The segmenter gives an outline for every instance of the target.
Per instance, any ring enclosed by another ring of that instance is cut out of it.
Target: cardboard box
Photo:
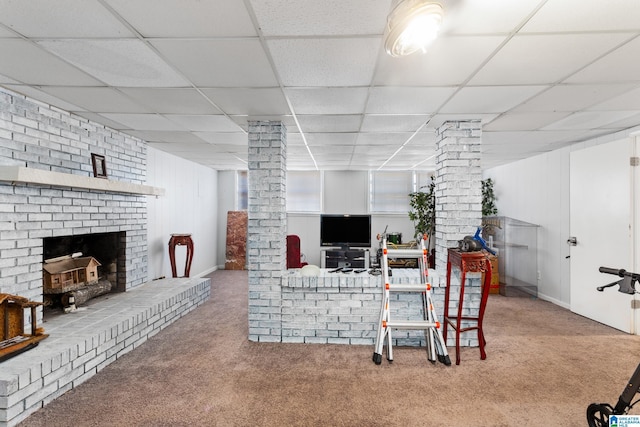
[[[490,254],[489,258],[491,266],[492,272],[490,286],[490,294],[498,294],[500,287],[499,278],[498,261],[498,257]]]

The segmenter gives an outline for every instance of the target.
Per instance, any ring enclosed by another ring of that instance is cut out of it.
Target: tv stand
[[[343,248],[332,248],[332,249],[321,250],[321,268],[336,268],[340,267],[347,268],[369,268],[369,249]]]

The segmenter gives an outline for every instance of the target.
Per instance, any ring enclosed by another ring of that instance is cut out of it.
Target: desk
[[[486,359],[486,354],[484,348],[486,343],[484,337],[482,323],[490,288],[491,276],[491,265],[487,253],[482,251],[470,252],[462,252],[456,248],[450,248],[448,251],[446,281],[444,312],[444,323],[443,338],[446,343],[448,326],[452,327],[456,333],[455,343],[456,347],[456,365],[460,364],[460,333],[473,330],[478,330],[478,341],[482,360]],[[466,274],[469,272],[484,272],[484,282],[482,285],[481,298],[479,310],[477,317],[469,316],[463,316],[463,310]],[[451,271],[454,266],[461,270],[459,299],[456,316],[451,318],[449,315],[450,283]],[[462,327],[462,320],[475,322],[474,326]]]

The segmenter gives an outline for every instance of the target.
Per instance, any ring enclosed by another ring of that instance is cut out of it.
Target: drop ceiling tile
[[[403,169],[407,170],[417,164],[424,162],[425,159],[435,156],[435,148],[432,147],[428,148],[423,147],[421,148],[404,146],[396,148],[396,150],[388,154],[387,158],[384,160],[385,164],[385,168],[395,164],[396,165],[402,164]]]
[[[350,146],[354,145],[356,141],[357,133],[310,133],[305,135],[309,146],[330,146],[334,147],[339,145]]]
[[[442,34],[495,34],[499,33],[507,34],[519,27],[540,4],[540,0],[493,0],[488,2],[477,1],[451,2],[445,5],[445,16],[442,30]]]
[[[601,126],[602,129],[620,129],[618,130],[629,129],[630,131],[634,131],[631,128],[640,126],[640,112],[635,114],[627,117],[623,119],[612,122],[605,125]],[[635,132],[640,132],[640,128],[636,129],[635,128]]]
[[[0,84],[19,84],[19,82],[6,76],[0,74]]]
[[[437,140],[437,132],[433,129],[428,128],[424,128],[414,136],[411,141],[411,146],[429,146],[434,147]]]
[[[330,161],[318,162],[320,167],[322,170],[337,171],[351,170],[348,166],[348,162],[346,162],[341,160],[339,161]]]
[[[392,3],[390,0],[380,0],[372,2],[368,0],[325,0],[321,1],[313,0],[296,0],[295,7],[291,7],[291,0],[250,0],[251,4],[262,32],[266,37],[275,36],[350,35],[360,35],[383,34],[386,23],[386,19]]]
[[[141,139],[149,143],[155,142],[170,143],[191,143],[195,144],[199,143],[203,145],[204,141],[192,133],[183,131],[134,131],[130,130],[125,133]]]
[[[299,146],[304,147],[304,142],[300,133],[294,132],[288,130],[287,133],[287,147],[289,148],[293,146]]]
[[[130,114],[110,113],[101,115],[113,121],[124,125],[124,129],[146,130],[169,131],[187,131],[183,127],[170,121],[161,115],[155,114]],[[123,127],[117,128],[122,129]]]
[[[279,86],[259,39],[247,39],[189,40],[167,39],[162,40],[156,39],[150,41],[167,61],[184,74],[191,82],[200,87],[272,87]]]
[[[3,84],[3,86],[18,93],[32,98],[56,107],[66,111],[78,112],[84,109],[80,107],[55,97],[34,87],[23,85]]]
[[[141,104],[146,106],[159,113],[170,114],[200,115],[201,114],[221,114],[220,110],[212,105],[210,101],[195,89],[191,88],[120,88],[118,89]]]
[[[328,86],[366,86],[370,85],[380,45],[380,37],[369,37],[371,38],[282,39],[268,40],[267,43],[283,85],[292,87],[307,86],[323,87]]]
[[[216,170],[229,170],[233,171],[238,170],[247,170],[246,161],[239,159],[236,155],[230,154],[220,154],[210,158],[204,158],[206,159],[198,158],[192,161],[199,163]]]
[[[306,146],[302,145],[294,145],[292,146],[288,145],[287,148],[287,163],[289,163],[289,160],[296,157],[299,158],[308,158],[309,156],[308,150]]]
[[[457,121],[476,120],[480,120],[484,124],[488,123],[498,117],[499,113],[479,113],[449,113],[447,114],[439,113],[433,116],[424,130],[430,130],[435,132],[442,124],[448,121]]]
[[[393,132],[414,131],[416,130],[429,120],[429,115],[422,114],[410,115],[388,115],[368,114],[363,117],[362,132],[369,132],[384,131]]]
[[[440,111],[442,113],[454,113],[459,114],[479,112],[492,113],[502,113],[523,102],[546,88],[543,86],[500,86],[498,87],[465,87],[453,96]]]
[[[483,126],[483,131],[515,131],[536,130],[559,120],[570,114],[571,113],[560,111],[558,112],[540,112],[518,113],[507,113],[501,116],[489,123]]]
[[[539,150],[546,145],[560,141],[564,141],[574,135],[576,131],[568,130],[541,130],[532,132],[526,131],[485,132],[483,132],[482,141],[483,152],[488,149],[495,153],[497,149],[501,153],[526,153],[531,149],[535,149]]]
[[[515,108],[513,112],[531,112],[562,111],[569,112],[583,109],[603,101],[608,97],[623,93],[631,89],[634,85],[628,84],[608,85],[604,84],[582,85],[572,85],[564,84],[552,87]]]
[[[566,137],[550,142],[544,146],[546,152],[547,151],[554,150],[560,148],[569,146],[573,144],[591,140],[610,134],[611,130],[601,129],[596,129],[592,130],[576,130],[566,131]]]
[[[468,79],[505,38],[505,36],[454,36],[452,37],[440,37],[431,45],[425,53],[418,53],[404,57],[396,58],[391,57],[383,51],[380,55],[378,65],[374,79],[374,84],[380,86],[444,86],[459,85]],[[457,52],[453,56],[451,52]]]
[[[411,169],[426,170],[431,171],[435,170],[437,156],[434,149],[431,153],[427,152],[420,156],[414,156],[412,160],[409,162],[411,165]]]
[[[312,152],[314,156],[318,156],[317,158],[321,159],[323,158],[342,159],[345,154],[349,154],[354,151],[354,147],[351,145],[331,144],[333,145],[321,144],[319,145],[313,145],[310,147]]]
[[[359,131],[362,120],[362,115],[298,115],[297,117],[303,132],[328,132],[332,133],[337,132],[355,132]]]
[[[553,32],[612,31],[625,31],[629,30],[640,31],[640,3],[635,0],[618,0],[601,3],[588,4],[583,0],[549,0],[541,8],[523,27],[520,31],[524,33],[530,32],[545,33]]]
[[[407,114],[430,114],[434,112],[455,92],[455,88],[451,87],[375,87],[371,89],[371,94],[367,104],[366,111],[367,114],[390,114],[394,113]]]
[[[348,88],[288,88],[284,90],[290,100],[296,114],[360,114],[364,111],[368,94],[368,88],[363,87]]]
[[[592,111],[615,110],[640,110],[640,88],[635,88],[637,89],[630,90],[618,96],[613,97],[607,100],[592,106],[587,109]]]
[[[623,33],[598,33],[594,34],[571,34],[553,35],[545,34],[541,35],[515,36],[470,80],[470,85],[503,85],[526,84],[544,84],[555,83],[570,75],[629,38],[629,34]]]
[[[286,169],[290,171],[307,171],[316,170],[316,168],[308,153],[306,152],[292,153],[293,154],[288,153],[287,158],[287,162]]]
[[[126,96],[114,89],[105,87],[73,87],[45,86],[41,89],[47,93],[58,98],[79,106],[83,109],[98,113],[109,113],[113,112],[126,113],[149,113],[153,111],[133,101]]]
[[[389,147],[389,148],[394,150],[401,146],[414,136],[414,132],[378,132],[376,133],[362,133],[358,134],[357,143],[358,146],[375,146],[379,148]]]
[[[572,83],[617,83],[632,82],[636,83],[640,81],[640,38],[637,38],[627,43],[568,78],[565,82]]]
[[[153,142],[148,144],[152,147],[160,149],[160,150],[170,152],[174,154],[181,153],[187,153],[189,152],[196,153],[197,156],[202,156],[209,152],[214,152],[215,148],[207,143],[201,142]]]
[[[280,88],[216,88],[214,89],[202,89],[202,92],[218,106],[221,110],[230,115],[243,114],[252,116],[281,115],[291,115],[285,96]]]
[[[636,114],[636,111],[589,111],[587,112],[580,112],[574,113],[543,128],[545,130],[587,130],[601,127],[613,122],[622,120]]]
[[[228,144],[224,141],[217,143],[208,143],[204,149],[204,153],[230,153],[247,157],[248,150],[247,147],[237,144]]]
[[[248,145],[248,136],[243,132],[194,132],[194,134],[203,140],[209,143],[214,144],[225,144],[230,145],[241,146],[245,147],[244,150],[246,150]]]
[[[370,157],[379,160],[386,160],[397,151],[399,147],[395,146],[376,144],[369,145],[363,144],[357,144],[353,149],[353,151],[356,155]]]
[[[129,133],[128,130],[124,130],[125,128],[123,124],[109,119],[101,115],[92,112],[88,112],[75,110],[67,110],[72,111],[77,115],[86,119],[93,122],[98,123],[108,128],[115,129],[123,129],[124,133]]]
[[[0,38],[16,38],[20,36],[7,28],[4,27],[3,24],[2,20],[0,18]]]
[[[105,0],[109,5],[141,34],[145,37],[232,37],[257,36],[250,17],[242,1],[217,0],[197,1],[186,2],[183,0],[138,0],[134,1],[126,0]]]
[[[54,54],[76,66],[99,80],[109,85],[129,87],[154,86],[164,87],[179,86],[186,86],[187,82],[160,58],[157,54],[141,41],[136,39],[104,40],[83,40],[45,40],[37,43]]]
[[[0,18],[1,23],[27,37],[46,38],[101,37],[134,37],[133,33],[121,22],[96,0],[56,0],[55,5],[47,0],[32,0],[28,1],[3,1]]]
[[[229,118],[240,126],[243,130],[248,131],[248,121],[278,121],[283,123],[287,129],[287,132],[297,132],[297,128],[294,120],[292,116],[248,116],[244,115],[240,116],[234,115]]]
[[[55,56],[22,39],[0,39],[0,58],[20,58],[19,61],[0,60],[0,73],[22,83],[36,85],[57,85],[80,86],[102,86],[103,84],[71,65],[61,60]]]
[[[167,119],[190,131],[213,132],[238,132],[240,129],[238,125],[227,117],[223,115],[168,115],[164,115]]]
[[[405,171],[410,170],[433,171],[435,168],[435,159],[430,159],[426,162],[424,158],[418,158],[414,156],[399,156],[401,155],[394,157],[385,164],[383,170],[394,170]]]

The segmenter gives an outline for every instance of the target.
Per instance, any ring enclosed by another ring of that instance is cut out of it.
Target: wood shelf
[[[0,181],[4,181],[14,183],[20,183],[35,184],[87,189],[112,193],[121,193],[141,195],[163,196],[166,189],[150,186],[120,181],[115,181],[106,179],[44,170],[19,166],[0,166]]]

